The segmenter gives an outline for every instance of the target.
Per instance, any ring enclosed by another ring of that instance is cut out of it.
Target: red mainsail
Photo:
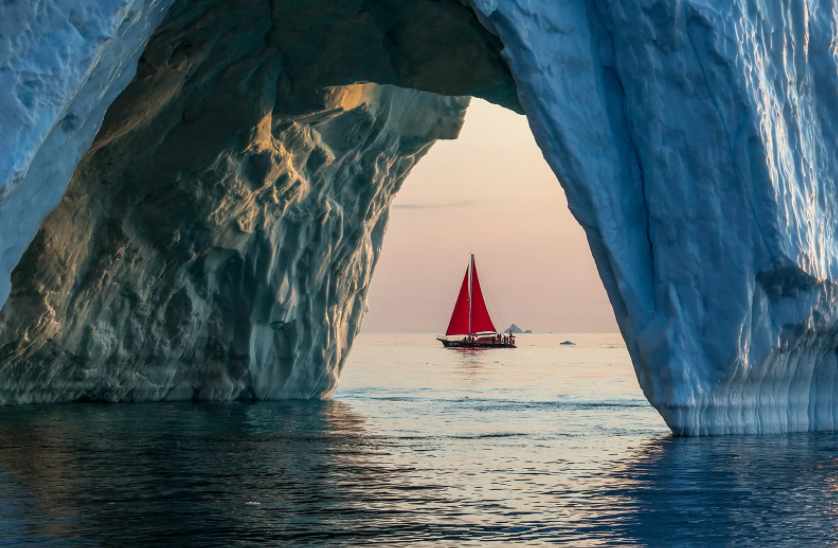
[[[467,270],[445,335],[468,335],[483,332],[496,332],[485,303],[477,274],[476,267],[472,256],[470,266]],[[470,294],[471,296],[471,306],[469,306]]]
[[[450,320],[446,335],[453,335],[468,334],[469,324],[469,268],[467,268],[459,294]]]

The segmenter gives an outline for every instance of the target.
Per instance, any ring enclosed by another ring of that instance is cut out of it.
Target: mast
[[[469,297],[468,320],[468,336],[471,337],[472,313],[472,304],[473,286],[474,264],[474,256],[472,253],[469,266],[470,270],[469,281]]]

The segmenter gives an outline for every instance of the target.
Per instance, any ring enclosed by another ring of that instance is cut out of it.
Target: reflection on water
[[[644,443],[614,471],[611,492],[620,498],[623,518],[615,521],[614,536],[666,546],[734,545],[832,545],[837,538],[838,504],[838,439],[833,433],[753,437],[724,437],[700,439],[665,438]]]
[[[335,398],[331,401],[215,404],[67,405],[0,408],[0,546],[206,546],[412,544],[475,545],[555,542],[575,545],[643,545],[660,546],[826,544],[835,541],[838,440],[833,434],[695,439],[673,439],[639,392],[624,349],[609,338],[577,337],[577,347],[558,347],[568,336],[522,338],[538,342],[534,347],[466,353],[438,348],[422,336],[361,337]]]
[[[181,545],[223,544],[235,540],[258,542],[274,538],[341,537],[345,532],[334,517],[353,510],[355,494],[363,483],[382,490],[394,473],[378,455],[387,452],[386,444],[365,432],[362,420],[340,401],[281,404],[175,405],[67,405],[0,409],[0,492],[0,529],[3,538],[73,538],[97,545],[134,545],[138,542],[178,538]]]
[[[493,357],[491,349],[464,349],[460,350],[452,350],[455,354],[457,367],[456,372],[461,379],[465,381],[475,380],[486,371],[485,362]]]

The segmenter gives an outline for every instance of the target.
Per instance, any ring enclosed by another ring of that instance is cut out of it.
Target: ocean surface
[[[520,335],[518,350],[445,350],[429,335],[361,335],[334,398],[324,401],[205,404],[75,404],[0,408],[0,546],[192,547],[413,545],[458,546],[566,544],[572,546],[822,546],[838,542],[838,438],[833,434],[675,439],[641,394],[619,335]],[[559,345],[569,338],[576,346]]]

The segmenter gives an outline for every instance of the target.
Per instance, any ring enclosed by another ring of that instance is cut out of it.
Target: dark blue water
[[[834,434],[673,439],[638,390],[623,348],[612,338],[583,337],[580,346],[560,349],[550,337],[534,338],[517,351],[458,352],[438,349],[419,337],[386,338],[363,336],[334,399],[320,402],[113,405],[79,404],[0,408],[0,546],[279,546],[436,545],[459,546],[538,544],[662,546],[790,546],[834,544],[838,538],[838,438]]]

